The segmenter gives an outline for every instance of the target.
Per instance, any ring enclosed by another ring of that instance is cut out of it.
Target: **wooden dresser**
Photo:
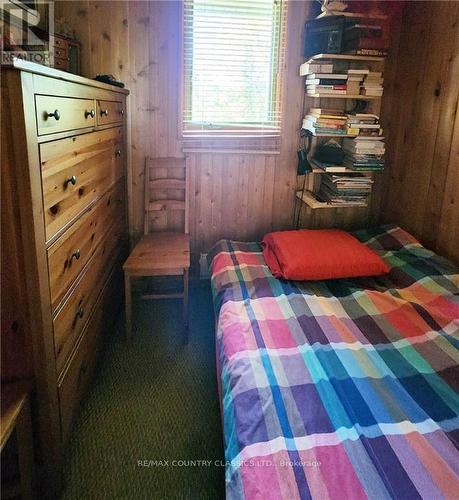
[[[56,70],[17,60],[13,68],[2,71],[2,297],[2,345],[13,352],[5,356],[7,364],[1,375],[9,379],[29,377],[34,380],[36,429],[43,471],[54,483],[59,472],[62,449],[68,437],[82,396],[90,381],[103,333],[109,333],[115,313],[119,311],[123,292],[121,266],[127,250],[126,183],[126,100],[128,91]]]

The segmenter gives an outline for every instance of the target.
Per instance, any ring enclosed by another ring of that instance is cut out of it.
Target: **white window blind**
[[[281,104],[282,70],[285,48],[286,0],[184,0],[183,11],[184,74],[183,91],[183,150],[218,149],[262,150],[275,151],[279,149],[281,122]]]

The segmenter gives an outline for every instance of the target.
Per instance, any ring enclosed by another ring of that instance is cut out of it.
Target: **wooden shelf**
[[[325,134],[316,134],[312,133],[309,129],[302,128],[302,130],[304,130],[308,132],[311,132],[312,136],[312,137],[325,138],[354,138],[358,137],[358,135],[340,134],[335,134],[331,133]]]
[[[384,62],[386,57],[376,56],[355,55],[339,54],[322,54],[322,53],[313,56],[307,60],[308,63],[319,60],[337,60],[360,61]]]
[[[303,194],[301,191],[297,191],[296,195],[298,199],[299,199],[309,206],[309,207],[313,209],[348,208],[367,208],[367,206],[363,206],[359,204],[352,204],[342,205],[318,201],[314,195],[314,194],[309,191],[305,191]]]
[[[348,94],[312,94],[305,93],[306,98],[331,98],[344,99],[367,100],[375,100],[380,99],[383,97],[381,96],[367,96],[359,94],[360,95]]]

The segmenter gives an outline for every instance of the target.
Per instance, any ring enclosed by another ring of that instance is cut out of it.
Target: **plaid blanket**
[[[426,249],[409,234],[394,225],[353,233],[363,242],[379,254],[391,267],[390,273],[381,277],[315,282],[292,282],[275,279],[264,262],[259,243],[219,241],[209,255],[212,266],[212,288],[218,321],[217,336],[217,361],[220,378],[226,461],[226,490],[228,499],[293,499],[302,498],[370,499],[459,498],[459,372],[459,274],[449,262]]]

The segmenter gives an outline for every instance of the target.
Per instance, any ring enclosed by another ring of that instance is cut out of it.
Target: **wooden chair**
[[[132,335],[132,278],[144,277],[183,276],[183,291],[171,293],[159,292],[144,294],[140,297],[144,299],[183,298],[183,317],[186,340],[188,325],[188,287],[190,260],[189,220],[188,207],[188,195],[189,175],[185,158],[147,158],[145,164],[145,209],[144,236],[133,250],[123,266],[125,277],[126,331],[128,340]]]
[[[20,495],[22,499],[31,499],[35,496],[33,495],[34,475],[34,459],[32,429],[30,410],[30,384],[27,382],[15,382],[17,383],[1,384],[1,423],[0,450],[3,450],[14,430],[16,432],[19,473],[19,484],[14,484],[6,486],[2,486],[2,497],[7,498],[16,498]]]

